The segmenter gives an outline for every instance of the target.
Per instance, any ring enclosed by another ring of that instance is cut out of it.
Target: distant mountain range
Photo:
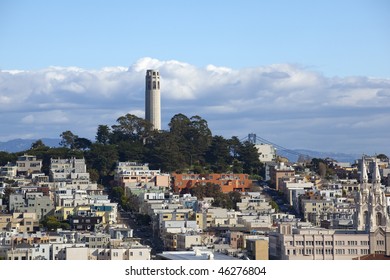
[[[32,144],[36,142],[36,141],[40,139],[13,139],[5,142],[0,142],[0,151],[5,151],[11,153],[19,152],[24,151],[30,149]],[[60,144],[61,139],[42,138],[42,142],[47,146],[52,147],[60,147],[59,142]]]
[[[330,152],[321,152],[302,149],[293,149],[288,152],[284,151],[278,150],[277,154],[284,157],[288,158],[290,162],[296,162],[300,155],[305,155],[311,158],[331,158],[340,162],[347,162],[354,163],[356,159],[361,158],[362,154],[353,154]],[[4,142],[0,142],[0,151],[4,151],[12,153],[24,151],[30,149],[32,144],[39,139],[15,139]],[[61,139],[43,138],[42,141],[46,146],[53,147],[59,147],[60,145]]]
[[[323,158],[321,159],[329,158],[333,159],[339,162],[346,162],[353,163],[358,159],[362,157],[362,155],[360,154],[349,154],[345,153],[329,152],[321,152],[302,149],[295,149],[288,152],[284,151],[277,151],[277,155],[285,157],[288,158],[290,162],[294,162],[298,161],[299,155],[309,156],[307,157],[314,158]]]

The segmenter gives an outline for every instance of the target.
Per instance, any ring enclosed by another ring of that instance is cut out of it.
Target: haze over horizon
[[[320,151],[365,154],[385,153],[389,156],[390,90],[390,4],[386,1],[301,1],[294,3],[287,1],[225,1],[223,5],[204,1],[184,3],[177,1],[134,3],[130,1],[111,1],[107,3],[96,1],[5,1],[0,4],[0,70],[0,114],[2,121],[0,127],[0,142],[18,138],[58,138],[63,131],[70,130],[81,137],[94,139],[98,124],[113,125],[118,117],[130,113],[144,118],[144,78],[146,69],[155,68],[161,72],[162,126],[166,130],[171,117],[180,112],[188,116],[199,115],[207,121],[214,135],[246,137],[251,131],[263,138],[290,149],[301,148]]]

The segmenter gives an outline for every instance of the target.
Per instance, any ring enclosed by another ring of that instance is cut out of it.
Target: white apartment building
[[[354,231],[341,231],[319,228],[304,228],[296,227],[291,224],[282,224],[279,225],[278,231],[269,233],[270,259],[291,260],[351,260],[360,256],[366,255],[370,253],[369,236],[367,233]]]
[[[86,169],[85,158],[78,159],[74,158],[68,159],[51,159],[50,170],[50,180],[54,182],[58,182],[65,181],[71,179],[77,179],[85,181],[89,181],[89,174]]]
[[[169,187],[170,181],[170,174],[162,174],[160,170],[150,170],[148,164],[141,164],[134,162],[118,162],[115,171],[114,179],[116,183],[120,186],[127,188],[157,187],[161,187],[165,189]]]
[[[276,160],[276,149],[273,145],[261,143],[262,144],[255,144],[255,146],[257,149],[259,154],[259,158],[260,162],[266,163],[269,162],[275,162]]]
[[[19,156],[17,162],[16,161],[17,168],[17,172],[24,175],[29,175],[33,173],[39,173],[41,172],[42,164],[42,160],[37,160],[37,158],[38,157],[25,154],[23,156]]]
[[[149,246],[145,246],[138,243],[138,245],[133,245],[129,248],[108,248],[102,249],[82,247],[69,247],[65,248],[64,253],[60,255],[60,259],[65,260],[151,260],[151,249]]]

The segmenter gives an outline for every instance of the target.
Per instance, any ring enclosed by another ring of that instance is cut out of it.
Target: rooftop
[[[168,260],[209,260],[207,259],[214,260],[238,260],[237,258],[208,250],[197,250],[195,251],[165,251],[159,254],[157,254],[157,258],[159,259]]]

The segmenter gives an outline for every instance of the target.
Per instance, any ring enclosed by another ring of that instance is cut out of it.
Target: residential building
[[[277,231],[269,233],[269,249],[270,259],[291,260],[349,260],[369,253],[370,243],[368,234],[363,232],[358,232],[354,230],[348,231],[342,231],[326,229],[315,227],[303,227],[297,226],[287,223],[281,223]]]
[[[102,223],[102,218],[93,213],[89,211],[83,214],[77,213],[68,217],[69,222],[71,230],[84,231],[95,231]]]
[[[245,239],[246,243],[246,249],[248,258],[254,260],[269,260],[269,246],[268,237],[258,236],[254,237],[248,238]]]
[[[191,251],[165,251],[156,255],[156,259],[159,260],[231,260],[229,261],[235,260],[239,260],[239,259],[231,256],[216,252],[213,252],[212,250],[204,248],[196,248]]]
[[[275,188],[277,190],[279,190],[279,186],[280,186],[282,181],[284,180],[288,181],[295,176],[295,171],[293,167],[291,166],[286,165],[284,162],[280,162],[279,164],[270,168],[270,176],[271,186]]]
[[[114,179],[117,185],[125,188],[126,192],[128,187],[131,191],[131,189],[160,187],[160,188],[165,189],[169,188],[170,184],[170,174],[164,174],[159,170],[150,170],[148,164],[140,164],[136,162],[118,162],[115,170]]]
[[[269,144],[262,143],[260,144],[255,144],[255,148],[257,148],[260,162],[265,163],[275,162],[276,160],[276,149],[273,145]]]
[[[5,179],[12,179],[17,176],[17,172],[18,168],[16,164],[12,163],[8,163],[5,165],[0,167],[0,178]]]
[[[13,230],[19,233],[29,233],[37,231],[39,228],[39,221],[36,213],[32,213],[24,212],[23,213],[1,214],[0,215],[0,232],[3,231],[13,231]]]
[[[262,196],[260,192],[246,192],[241,195],[241,201],[237,203],[237,210],[243,213],[252,212],[272,213],[275,211],[274,210],[264,196]]]
[[[333,212],[334,210],[334,201],[332,200],[323,199],[322,197],[318,196],[314,196],[307,199],[301,199],[301,209],[303,216],[304,220],[312,223],[317,226],[320,226],[322,218],[325,213]]]
[[[297,194],[301,194],[308,190],[312,190],[314,188],[314,184],[311,182],[304,182],[304,181],[289,177],[285,180],[280,181],[279,189],[283,194],[284,198],[290,206],[294,206],[294,201],[296,201],[297,197],[293,197]]]
[[[50,170],[50,180],[53,182],[61,182],[66,181],[70,179],[76,179],[85,181],[85,180],[89,181],[89,174],[86,169],[85,158],[77,159],[73,157],[69,159],[51,159]]]
[[[179,193],[186,189],[191,188],[199,184],[205,185],[209,183],[220,186],[222,192],[226,193],[234,191],[246,192],[249,191],[252,184],[252,180],[250,180],[248,174],[235,174],[231,173],[227,174],[219,174],[215,173],[211,174],[180,174],[174,173],[172,177],[173,177],[173,189],[175,193]]]
[[[17,167],[17,173],[21,175],[25,175],[28,176],[32,174],[33,173],[41,173],[42,165],[42,160],[38,160],[36,156],[35,156],[24,154],[23,156],[19,156],[16,163]]]
[[[13,212],[23,212],[36,213],[38,220],[40,220],[49,214],[54,212],[54,204],[52,199],[48,196],[44,196],[42,192],[27,192],[25,195],[21,194],[11,194],[9,200],[9,210]]]

